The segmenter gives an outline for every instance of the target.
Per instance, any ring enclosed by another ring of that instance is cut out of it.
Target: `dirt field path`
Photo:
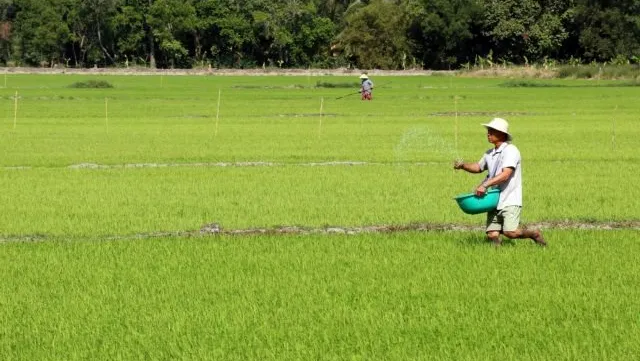
[[[433,223],[415,223],[400,225],[339,226],[319,227],[285,226],[266,228],[250,228],[228,229],[217,223],[204,224],[199,230],[191,230],[164,232],[154,232],[125,235],[100,236],[95,238],[99,240],[132,240],[171,237],[187,238],[192,237],[213,237],[221,235],[234,236],[267,235],[275,236],[280,235],[341,234],[347,235],[368,234],[384,234],[404,232],[438,232],[447,231],[470,232],[482,232],[484,227],[477,225],[441,224]],[[525,224],[523,228],[537,228],[543,230],[553,229],[558,230],[599,230],[603,231],[624,229],[629,230],[640,230],[640,221],[600,222],[558,221],[534,222]],[[43,242],[49,240],[70,238],[75,240],[78,236],[50,236],[38,234],[40,235],[0,236],[0,243],[17,242]]]

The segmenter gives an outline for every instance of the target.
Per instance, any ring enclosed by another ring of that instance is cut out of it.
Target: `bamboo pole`
[[[216,138],[218,133],[219,117],[221,100],[221,90],[220,88],[218,94],[217,109],[216,114],[215,131],[214,135]]]
[[[18,91],[15,92],[14,103],[14,118],[13,129],[16,129],[17,123],[18,102]]]
[[[319,121],[318,136],[320,139],[322,129],[322,125],[323,109],[324,98],[322,96],[321,98],[320,106]]]
[[[105,97],[105,121],[107,135],[109,132],[108,113],[108,98]]]

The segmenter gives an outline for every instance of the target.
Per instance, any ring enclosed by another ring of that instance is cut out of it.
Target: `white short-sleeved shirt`
[[[481,170],[488,170],[489,173],[488,178],[492,178],[501,173],[504,168],[512,167],[514,171],[509,179],[498,186],[501,192],[497,209],[500,210],[507,206],[522,206],[522,187],[521,164],[521,156],[519,150],[515,145],[505,142],[497,149],[493,148],[487,151],[478,163]]]

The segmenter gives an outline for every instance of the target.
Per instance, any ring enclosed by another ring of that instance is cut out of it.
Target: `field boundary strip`
[[[9,170],[55,169],[105,170],[108,169],[128,169],[151,168],[215,168],[270,167],[326,167],[349,166],[427,166],[448,164],[452,164],[453,161],[427,161],[423,162],[383,161],[327,161],[305,162],[284,162],[254,161],[222,162],[204,162],[182,163],[155,163],[151,162],[141,163],[109,164],[85,163],[81,163],[69,165],[51,166],[32,166],[28,165],[0,166],[0,169]],[[595,160],[583,160],[566,159],[564,160],[552,160],[543,162],[563,164],[580,162],[587,163],[591,163]]]
[[[56,166],[6,166],[1,168],[8,170],[50,169],[66,168],[67,169],[86,169],[91,170],[137,168],[176,168],[180,167],[189,168],[209,167],[213,168],[218,167],[282,167],[291,166],[312,167],[335,166],[356,166],[379,165],[413,165],[417,166],[432,165],[441,165],[449,162],[380,162],[358,161],[324,161],[295,163],[279,162],[257,161],[245,161],[241,162],[206,162],[184,163],[146,163],[108,164],[82,163],[70,165]]]
[[[180,238],[222,236],[281,235],[310,235],[314,234],[335,235],[382,234],[406,232],[444,232],[448,231],[469,232],[482,232],[485,227],[478,225],[444,224],[432,223],[415,223],[391,225],[341,226],[308,227],[304,226],[286,226],[226,229],[216,222],[203,225],[199,230],[172,231],[140,233],[127,235],[89,236],[83,237],[75,235],[66,236],[62,235],[45,235],[41,234],[27,235],[0,235],[0,243],[17,242],[40,242],[58,239],[95,239],[108,241],[113,240],[132,240],[174,237]],[[603,222],[555,221],[533,222],[524,224],[523,229],[531,228],[565,230],[599,230],[603,231],[618,230],[640,230],[640,220]]]

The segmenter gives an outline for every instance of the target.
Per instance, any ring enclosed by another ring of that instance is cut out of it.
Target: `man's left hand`
[[[481,184],[476,189],[475,194],[480,197],[481,197],[486,193],[487,189],[486,187]]]

